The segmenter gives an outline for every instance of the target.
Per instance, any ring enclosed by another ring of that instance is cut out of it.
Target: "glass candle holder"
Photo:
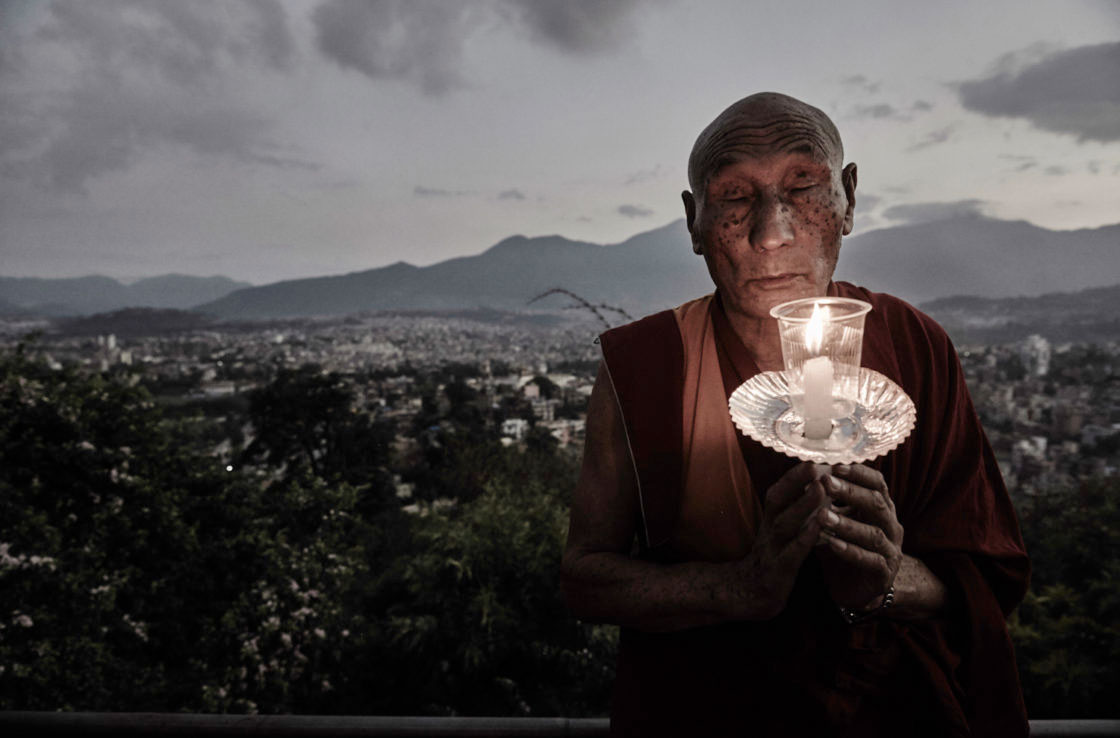
[[[831,433],[834,420],[852,415],[857,399],[865,316],[872,309],[869,303],[857,299],[834,297],[817,297],[801,299],[780,304],[771,309],[771,314],[778,322],[784,366],[790,389],[790,404],[794,412],[804,420],[804,437],[811,440],[827,439]]]

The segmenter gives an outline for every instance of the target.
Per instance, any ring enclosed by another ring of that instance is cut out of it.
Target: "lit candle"
[[[803,367],[805,438],[816,440],[828,438],[831,433],[832,423],[832,403],[833,369],[831,360],[826,356],[817,355],[807,360]],[[820,354],[823,342],[823,326],[828,317],[828,307],[821,310],[818,304],[814,304],[813,312],[807,327],[805,340],[808,354]]]

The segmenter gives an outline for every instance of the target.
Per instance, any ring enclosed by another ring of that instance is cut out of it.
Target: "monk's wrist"
[[[750,620],[754,621],[769,620],[780,614],[786,605],[785,598],[780,597],[761,570],[757,561],[749,557],[743,560],[720,565],[727,567],[726,572],[727,612],[731,620]]]
[[[893,583],[884,594],[878,597],[862,609],[856,610],[843,607],[838,607],[841,617],[849,624],[854,624],[875,617],[885,615],[893,607],[895,596],[895,588]]]

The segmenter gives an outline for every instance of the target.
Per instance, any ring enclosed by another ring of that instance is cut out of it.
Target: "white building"
[[[522,418],[509,418],[503,421],[502,428],[502,435],[517,441],[523,440],[529,428],[529,422]]]
[[[1020,356],[1029,373],[1038,377],[1047,376],[1052,353],[1051,346],[1048,340],[1037,334],[1033,334],[1024,339],[1020,346]]]

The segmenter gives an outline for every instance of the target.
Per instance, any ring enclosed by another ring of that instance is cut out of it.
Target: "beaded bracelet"
[[[893,604],[895,592],[895,588],[893,583],[886,592],[880,605],[873,609],[865,612],[851,610],[850,608],[839,607],[839,613],[846,623],[850,625],[863,621],[880,614],[890,608]]]

